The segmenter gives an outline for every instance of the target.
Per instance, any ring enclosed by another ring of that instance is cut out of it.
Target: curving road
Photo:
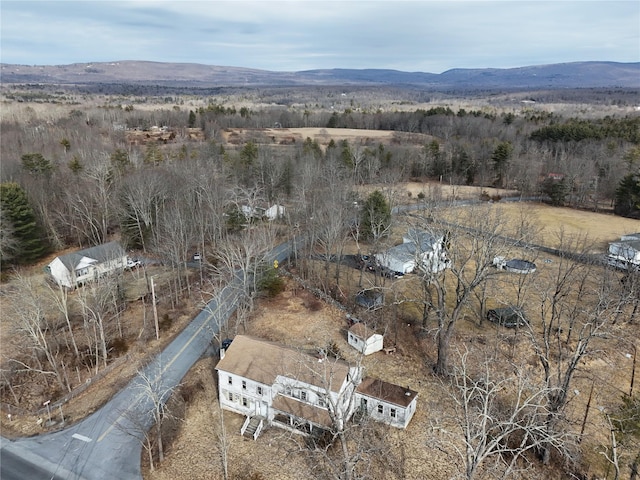
[[[75,425],[60,431],[29,438],[10,440],[0,437],[0,480],[83,480],[141,479],[140,460],[144,431],[152,426],[153,401],[144,390],[151,383],[155,392],[170,392],[181,380],[191,367],[207,350],[223,322],[227,320],[235,310],[243,275],[239,271],[230,282],[207,305],[177,337],[155,358],[122,390],[100,409]],[[277,260],[281,263],[289,257],[296,244],[292,241],[280,245],[272,250],[267,257],[268,263]],[[298,246],[303,241],[298,239]]]

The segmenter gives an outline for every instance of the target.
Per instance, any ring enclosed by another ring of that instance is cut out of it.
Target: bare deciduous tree
[[[437,427],[444,436],[436,447],[459,459],[462,471],[460,477],[470,480],[489,474],[493,478],[506,478],[525,469],[531,460],[530,454],[544,444],[550,444],[563,451],[573,439],[571,434],[560,432],[551,432],[546,429],[546,399],[549,393],[546,387],[539,388],[527,367],[511,363],[499,358],[489,358],[479,362],[478,367],[472,367],[477,363],[471,359],[468,350],[459,353],[459,363],[453,368],[452,385],[443,385],[449,391],[452,401],[453,417]]]

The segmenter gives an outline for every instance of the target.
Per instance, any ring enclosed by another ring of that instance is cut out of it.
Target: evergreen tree
[[[542,192],[549,196],[551,201],[551,204],[555,206],[563,206],[566,200],[569,190],[567,185],[564,179],[558,180],[547,178],[542,185]]]
[[[22,155],[21,160],[23,168],[32,174],[37,175],[41,174],[47,177],[50,176],[53,169],[53,166],[50,161],[44,158],[42,154],[38,153],[31,153]]]
[[[188,120],[188,128],[193,128],[195,127],[196,119],[196,115],[193,110],[190,110]]]
[[[17,263],[28,264],[41,257],[46,251],[46,246],[44,242],[33,210],[29,203],[25,190],[19,184],[12,182],[0,183],[0,208],[2,212],[3,219],[12,230],[15,243],[15,248],[10,251],[14,254],[8,258],[2,258],[2,263]]]
[[[361,233],[364,239],[375,239],[385,235],[389,228],[391,221],[391,209],[382,192],[376,190],[369,195],[364,204],[361,213]]]
[[[633,218],[640,218],[640,174],[627,174],[621,181],[616,191],[614,212],[618,215]]]
[[[494,170],[496,173],[495,187],[502,187],[504,182],[504,178],[513,149],[513,147],[510,142],[502,142],[498,144],[491,157],[494,165]]]

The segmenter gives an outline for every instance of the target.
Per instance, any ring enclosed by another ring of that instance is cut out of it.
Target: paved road
[[[140,386],[152,383],[156,392],[168,392],[177,385],[195,362],[205,353],[222,323],[228,319],[235,309],[243,276],[238,272],[228,285],[222,289],[164,351],[145,367],[141,376],[137,376],[122,390],[100,409],[79,423],[61,431],[12,441],[0,437],[0,480],[114,480],[141,479],[140,463],[143,431],[152,425],[151,411],[154,403]],[[289,257],[295,245],[293,241],[274,248],[267,257],[269,262],[276,260],[281,263]],[[143,376],[153,381],[144,383]],[[302,240],[298,239],[296,244],[301,245]]]

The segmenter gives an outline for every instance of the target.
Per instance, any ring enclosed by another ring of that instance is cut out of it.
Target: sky
[[[371,0],[365,1],[307,0],[289,1],[141,0],[119,1],[97,0],[18,0],[0,0],[0,62],[27,65],[52,65],[130,60],[191,63],[252,68],[275,71],[294,71],[329,68],[375,68],[438,73],[454,68],[502,68],[582,61],[640,62],[640,1],[553,0],[443,1],[419,1]]]

